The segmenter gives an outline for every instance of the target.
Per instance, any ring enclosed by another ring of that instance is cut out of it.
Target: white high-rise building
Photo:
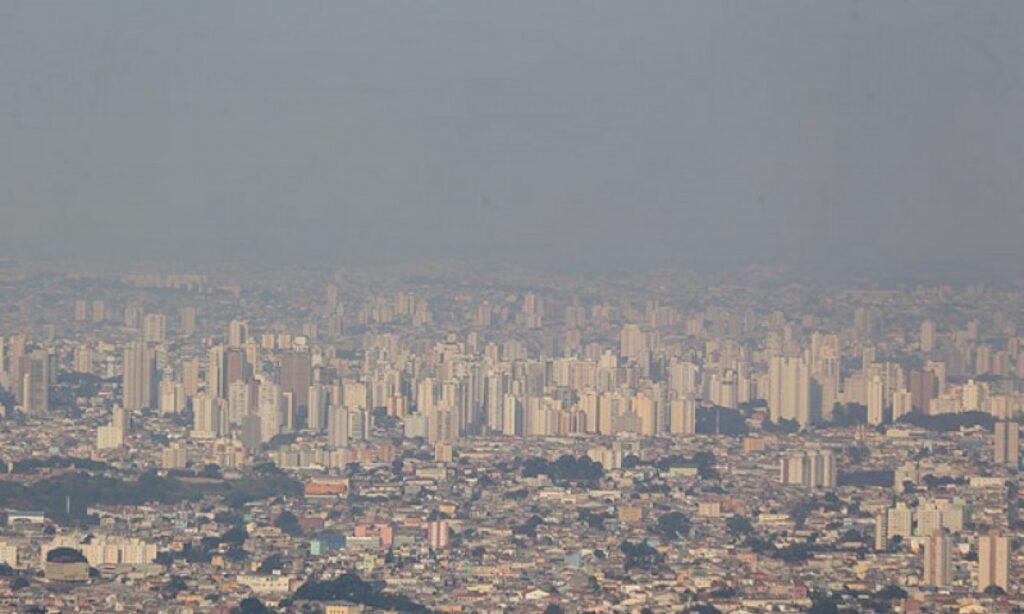
[[[97,428],[97,433],[96,446],[97,450],[104,450],[122,447],[125,435],[124,430],[112,424],[104,425]]]
[[[171,414],[179,411],[182,404],[179,400],[180,385],[175,382],[171,379],[165,378],[160,381],[159,388],[159,410],[161,414]]]
[[[691,398],[684,398],[682,399],[675,399],[670,402],[670,430],[671,434],[692,435],[696,433],[696,401]]]
[[[136,411],[150,407],[152,400],[153,373],[154,369],[153,358],[149,349],[143,341],[134,341],[125,346],[123,354],[123,406],[130,411]]]
[[[699,394],[700,376],[700,371],[698,366],[690,362],[676,362],[669,366],[668,373],[669,382],[671,390],[677,394],[680,398]]]
[[[921,331],[920,335],[921,339],[920,343],[921,351],[927,353],[935,350],[936,342],[936,331],[935,322],[928,320],[921,323]]]
[[[187,447],[182,441],[176,441],[161,451],[161,467],[168,470],[173,469],[185,469],[188,463],[188,454]]]
[[[780,481],[784,484],[801,485],[807,488],[834,488],[836,483],[836,469],[835,458],[832,452],[828,450],[821,450],[811,453],[801,452],[782,459],[780,463]]]
[[[507,381],[507,374],[499,372],[491,372],[485,377],[485,383],[486,424],[489,430],[493,432],[499,433],[503,432],[504,406],[504,395],[506,391]]]
[[[816,421],[812,414],[810,376],[808,366],[802,358],[788,357],[773,357],[770,362],[769,405],[770,417],[774,423],[782,419],[794,420],[802,426],[806,426]]]
[[[978,592],[983,592],[991,586],[999,587],[1005,592],[1010,593],[1010,562],[1011,554],[1010,539],[1006,536],[994,534],[979,536],[978,551]]]
[[[875,426],[883,424],[884,419],[885,395],[885,389],[884,384],[880,376],[876,375],[868,381],[868,389],[867,418],[868,424]]]
[[[164,343],[166,339],[166,317],[164,314],[155,313],[145,315],[143,319],[143,340],[147,343]]]
[[[904,539],[909,539],[912,535],[913,521],[913,511],[903,502],[899,502],[893,507],[888,509],[886,513],[887,517],[887,533],[889,539],[898,536]]]
[[[156,559],[158,549],[156,545],[147,543],[135,538],[126,538],[117,536],[99,535],[86,540],[68,536],[56,536],[52,542],[42,545],[42,558],[45,562],[47,555],[50,551],[60,547],[67,547],[79,550],[88,561],[90,565],[100,566],[115,565],[148,565]]]
[[[93,368],[93,360],[91,348],[87,345],[84,344],[77,347],[74,354],[74,370],[78,373],[91,373]],[[2,360],[2,352],[0,352],[0,360]]]
[[[913,411],[913,394],[908,390],[903,389],[894,391],[892,397],[892,403],[893,421],[896,422],[903,416]]]
[[[964,411],[975,411],[979,410],[984,406],[984,402],[987,395],[986,386],[982,383],[971,379],[962,386],[962,407]]]
[[[51,374],[51,356],[46,350],[35,350],[29,355],[27,368],[22,375],[22,403],[25,410],[28,414],[38,416],[45,415],[49,409],[49,393],[51,376],[56,374]]]
[[[1003,421],[997,421],[995,425],[993,437],[995,463],[1009,468],[1018,468],[1020,463],[1019,441],[1020,437],[1020,426],[1017,422]]]
[[[344,406],[331,406],[328,411],[327,421],[328,441],[328,445],[335,449],[346,449],[349,444],[349,431],[350,427],[349,412]]]
[[[200,393],[193,398],[193,422],[192,437],[198,439],[214,439],[220,435],[220,413],[218,400],[205,393]]]
[[[943,521],[941,509],[932,504],[919,505],[915,512],[916,527],[915,531],[916,535],[923,537],[928,537],[943,528]]]
[[[250,384],[243,380],[237,380],[229,385],[228,405],[229,419],[232,424],[241,424],[244,417],[249,415],[251,406]]]
[[[97,323],[103,322],[107,318],[107,314],[105,304],[103,300],[98,299],[92,302],[92,322]]]
[[[417,412],[428,417],[433,413],[435,406],[435,400],[434,381],[430,378],[424,378],[418,382],[416,389],[416,396]],[[354,406],[350,403],[346,403],[350,407]]]
[[[924,560],[924,584],[937,588],[948,588],[952,581],[952,548],[949,536],[945,531],[939,530],[926,540],[923,554]]]
[[[224,392],[224,383],[226,375],[224,372],[224,362],[225,356],[223,346],[218,345],[211,348],[208,352],[205,380],[206,386],[206,393],[213,398],[219,398],[223,396]]]
[[[522,408],[518,399],[513,394],[506,394],[504,398],[503,407],[503,434],[509,436],[517,436],[523,434],[522,423]]]
[[[322,384],[312,384],[309,388],[307,418],[307,425],[310,430],[319,433],[325,429],[327,420],[327,390]]]
[[[262,443],[266,443],[280,433],[282,421],[282,397],[279,385],[268,381],[263,381],[259,383],[257,398],[257,413],[260,419],[260,435]]]
[[[648,343],[647,336],[636,324],[625,324],[620,333],[620,356],[629,359],[640,361],[648,350]]]
[[[229,325],[228,343],[229,347],[239,348],[244,346],[248,338],[248,326],[247,322],[240,320],[232,320]]]
[[[885,551],[888,547],[889,543],[888,524],[888,515],[887,510],[882,509],[875,514],[875,540],[874,549],[877,551]]]
[[[181,309],[180,314],[180,334],[183,336],[190,336],[194,334],[196,330],[197,310],[193,307],[189,306]]]

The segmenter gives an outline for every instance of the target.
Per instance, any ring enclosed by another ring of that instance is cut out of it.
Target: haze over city
[[[511,614],[1024,613],[1020,435],[1024,414],[1024,15],[1022,2],[818,1],[274,2],[0,2],[0,612],[179,614]]]
[[[0,8],[0,168],[4,168],[0,252],[5,257],[114,261],[378,263],[428,259],[525,264],[557,270],[594,272],[672,266],[715,268],[773,262],[826,271],[1019,273],[1022,259],[1024,104],[1024,7],[1018,2],[456,2],[173,2],[149,6],[104,2],[4,2]]]

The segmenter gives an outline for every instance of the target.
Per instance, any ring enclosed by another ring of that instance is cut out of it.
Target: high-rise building
[[[620,356],[629,359],[633,359],[639,361],[648,350],[648,343],[647,336],[636,324],[625,324],[620,333]]]
[[[993,534],[979,536],[978,551],[978,583],[977,588],[978,592],[983,592],[991,586],[1000,587],[1005,593],[1010,591],[1010,560],[1011,550],[1009,537]]]
[[[194,334],[196,330],[196,325],[197,313],[196,308],[190,306],[182,308],[180,315],[180,332],[182,336],[190,336]]]
[[[240,320],[232,320],[229,325],[228,340],[229,347],[239,348],[244,346],[248,338],[248,326],[247,322]]]
[[[182,363],[182,382],[186,398],[190,399],[196,395],[199,391],[200,371],[201,371],[199,358],[195,357]]]
[[[887,510],[883,509],[875,513],[875,540],[874,549],[881,552],[887,550],[889,542],[888,523],[888,514]]]
[[[450,442],[440,441],[434,445],[434,458],[435,462],[444,463],[452,463],[454,459],[454,448]]]
[[[232,383],[229,388],[228,401],[229,421],[233,424],[241,424],[243,418],[250,414],[251,406],[251,387],[248,381],[239,380]]]
[[[91,348],[87,345],[84,344],[77,347],[74,354],[74,371],[78,373],[91,373],[93,368],[93,361]]]
[[[212,397],[217,398],[223,397],[225,388],[226,388],[224,370],[224,359],[225,355],[223,346],[218,345],[211,348],[208,352],[205,380],[205,392]]]
[[[952,500],[946,499],[940,499],[931,504],[941,512],[941,523],[942,527],[950,531],[959,532],[963,530],[965,525],[969,522],[970,508],[964,500],[960,498],[953,498]]]
[[[23,367],[21,371],[22,375],[22,404],[26,413],[37,416],[44,415],[49,411],[49,389],[51,374],[51,364],[50,355],[44,350],[35,350],[29,355],[20,357]]]
[[[1019,486],[1017,480],[1008,480],[1006,487],[1006,513],[1005,520],[1007,525],[1014,526],[1020,521],[1020,507]]]
[[[947,366],[945,362],[941,361],[927,361],[924,366],[924,370],[932,373],[935,379],[934,388],[934,392],[936,395],[940,395],[944,393],[946,389],[946,384]]]
[[[343,384],[342,388],[341,403],[350,410],[363,409],[369,409],[369,398],[366,382],[350,381],[346,380]]]
[[[862,335],[870,338],[876,336],[881,326],[881,315],[876,307],[866,307],[862,306],[855,309],[854,325],[856,330]]]
[[[836,469],[835,458],[832,452],[827,450],[821,450],[811,453],[801,452],[782,459],[780,463],[780,481],[784,484],[799,485],[809,488],[834,488],[836,483]]]
[[[119,429],[126,434],[131,432],[132,428],[131,415],[129,411],[125,408],[120,406],[115,406],[112,411],[111,425]]]
[[[894,507],[888,508],[886,512],[887,528],[887,535],[890,540],[898,535],[903,539],[907,539],[912,536],[913,522],[913,510],[908,507],[904,502],[899,502]]]
[[[279,380],[282,392],[292,394],[294,405],[297,409],[309,407],[309,387],[311,383],[311,356],[308,351],[296,350],[291,350],[282,355]]]
[[[835,457],[832,452],[823,450],[815,454],[812,458],[812,467],[813,483],[815,487],[824,488],[834,488],[836,485],[836,478],[837,474]]]
[[[509,436],[518,436],[524,434],[523,427],[523,413],[521,404],[514,394],[505,394],[503,404],[503,419],[502,417],[503,434]]]
[[[916,485],[920,479],[920,467],[918,463],[909,462],[903,464],[895,469],[894,474],[894,487],[897,493],[902,493],[907,482]]]
[[[255,367],[261,364],[260,349],[260,345],[255,338],[250,337],[243,348],[246,362],[249,367],[250,374]]]
[[[868,424],[875,426],[880,425],[884,422],[885,394],[885,389],[884,384],[880,376],[876,375],[868,381],[868,389],[867,418]]]
[[[75,301],[74,312],[74,320],[77,322],[85,322],[88,318],[88,304],[86,300],[79,299]]]
[[[134,341],[126,345],[123,352],[123,406],[130,411],[137,411],[152,406],[154,384],[153,380],[155,368],[153,356],[146,344],[141,341]]]
[[[264,444],[280,433],[282,418],[282,397],[280,388],[277,384],[267,381],[263,381],[259,384],[257,396],[257,413],[260,418],[260,426],[261,440]]]
[[[433,414],[435,403],[435,389],[434,380],[428,377],[420,380],[415,387],[416,397],[415,396],[417,412],[428,417]]]
[[[476,309],[474,321],[474,325],[481,328],[486,328],[491,326],[492,318],[492,308],[489,302],[484,301]]]
[[[161,467],[166,470],[186,468],[188,461],[188,455],[187,448],[182,441],[176,441],[161,451]]]
[[[344,406],[331,406],[328,411],[327,421],[328,441],[328,445],[335,449],[344,449],[348,447],[349,441],[349,412]]]
[[[895,390],[892,396],[892,405],[893,421],[896,422],[903,416],[913,411],[913,397],[910,391],[906,390]]]
[[[252,376],[251,368],[246,358],[244,349],[237,347],[229,347],[225,353],[224,362],[224,389],[221,396],[226,396],[232,383],[239,381],[246,381]]]
[[[325,289],[325,301],[328,313],[334,313],[339,302],[339,296],[340,290],[338,286],[330,283]]]
[[[94,323],[99,323],[106,320],[106,309],[104,301],[98,299],[93,301],[92,308],[92,319]]]
[[[96,439],[96,446],[97,450],[106,450],[118,448],[123,445],[125,435],[124,431],[111,424],[97,426]]]
[[[962,387],[962,395],[961,393],[962,406],[965,411],[975,411],[979,410],[984,406],[984,402],[986,395],[986,389],[984,383],[975,381],[974,379],[969,379]]]
[[[199,393],[193,400],[193,424],[192,437],[199,439],[214,439],[220,435],[220,410],[218,399],[205,393]]]
[[[508,388],[508,377],[506,373],[498,372],[489,372],[485,378],[485,397],[486,425],[491,432],[498,433],[503,432],[504,408],[504,396]]]
[[[948,588],[952,581],[952,549],[949,535],[943,530],[938,530],[926,539],[923,552],[924,564],[924,584],[936,588]]]
[[[913,407],[917,412],[928,413],[931,401],[935,396],[936,392],[936,378],[933,372],[926,370],[912,370],[909,375],[908,382],[908,388],[911,394]]]
[[[183,404],[179,399],[179,393],[183,393],[182,387],[172,379],[168,378],[163,378],[159,384],[159,410],[161,414],[173,414],[178,412],[182,408]]]
[[[914,513],[916,524],[915,531],[916,535],[923,537],[928,537],[932,535],[937,531],[943,528],[943,520],[941,510],[933,504],[924,504],[918,506]]]
[[[1009,468],[1019,468],[1020,456],[1019,448],[1020,428],[1019,423],[1008,421],[996,421],[993,438],[994,456],[995,463]]]
[[[24,404],[24,388],[23,375],[29,366],[24,357],[27,350],[27,338],[23,335],[15,335],[8,340],[9,344],[7,352],[8,356],[7,362],[9,367],[7,383],[10,387],[15,396],[18,403]]]
[[[309,388],[308,397],[307,422],[307,427],[314,432],[318,433],[323,432],[326,426],[327,416],[327,390],[322,384],[311,384]]]
[[[934,351],[936,343],[936,331],[935,322],[928,320],[921,323],[920,342],[920,348],[922,352],[927,353]]]
[[[448,521],[444,519],[438,519],[428,523],[428,540],[430,548],[436,550],[443,550],[448,548],[450,544],[450,527]]]
[[[668,377],[670,388],[674,392],[680,397],[685,397],[699,394],[700,374],[700,370],[698,366],[691,362],[675,362],[668,367]]]
[[[683,399],[675,399],[670,402],[670,430],[672,434],[692,435],[696,433],[696,401],[690,397]]]
[[[147,343],[164,343],[166,339],[166,315],[158,313],[146,314],[143,320],[143,340]]]
[[[768,405],[772,421],[777,422],[782,419],[794,420],[801,426],[807,426],[815,421],[811,406],[811,389],[809,368],[802,358],[776,356],[770,360],[770,376]]]

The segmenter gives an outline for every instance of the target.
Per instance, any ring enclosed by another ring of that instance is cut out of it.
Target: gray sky
[[[788,262],[836,268],[951,263],[1020,272],[1024,262],[1024,1],[844,1],[428,2],[101,1],[43,2],[0,0],[0,256],[106,259],[375,262],[423,258],[504,261],[571,269]]]

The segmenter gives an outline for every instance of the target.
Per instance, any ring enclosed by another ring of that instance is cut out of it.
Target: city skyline
[[[1024,613],[1024,523],[1020,511],[1024,377],[1024,7],[1020,0],[638,0],[412,1],[408,0],[136,2],[0,2],[0,612],[108,614],[513,614]]]
[[[12,263],[0,283],[0,522],[0,609],[11,602],[56,605],[65,593],[86,611],[146,607],[173,598],[202,612],[291,611],[297,599],[311,612],[370,612],[379,603],[402,604],[399,611],[424,612],[449,608],[586,614],[612,603],[706,612],[839,607],[841,611],[942,610],[952,600],[1000,613],[1021,606],[1020,435],[1024,411],[1024,289],[1014,285],[813,285],[767,267],[752,284],[728,276],[667,271],[630,278],[575,278],[453,268],[415,275],[406,270],[220,268],[207,266],[160,273],[79,266],[73,274]],[[134,580],[111,598],[109,591],[126,577]]]

